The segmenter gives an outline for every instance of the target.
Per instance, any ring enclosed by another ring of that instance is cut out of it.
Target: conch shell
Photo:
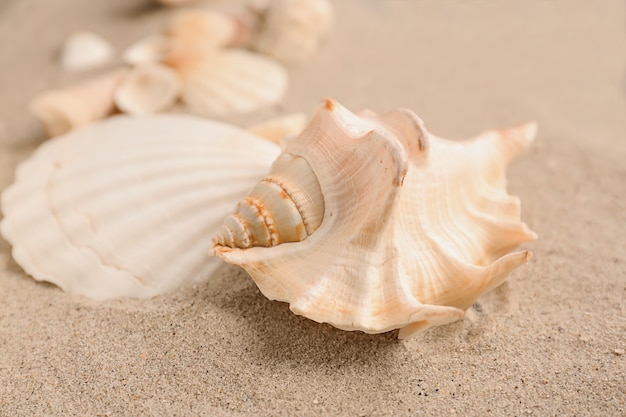
[[[501,284],[511,270],[527,261],[532,256],[529,251],[509,253],[515,246],[537,237],[520,219],[520,201],[506,192],[505,168],[511,159],[523,151],[534,138],[537,127],[533,123],[506,130],[486,132],[471,140],[458,142],[438,138],[427,132],[421,120],[409,110],[397,109],[378,116],[370,112],[357,116],[332,100],[326,100],[302,134],[289,142],[268,173],[237,206],[214,237],[212,254],[244,268],[267,298],[288,302],[292,311],[316,321],[329,323],[341,329],[378,333],[400,328],[399,338],[404,338],[433,326],[459,320],[478,297]]]

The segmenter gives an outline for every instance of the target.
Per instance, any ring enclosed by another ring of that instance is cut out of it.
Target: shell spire
[[[508,161],[529,144],[535,134],[533,124],[501,131],[491,131],[462,142],[441,139],[429,134],[420,119],[410,110],[398,109],[379,115],[366,111],[357,116],[333,100],[327,99],[320,105],[310,123],[298,137],[289,141],[268,175],[237,206],[213,240],[212,254],[245,268],[267,298],[289,302],[292,311],[319,322],[326,322],[342,329],[378,333],[401,328],[400,337],[406,337],[430,327],[459,320],[478,297],[502,283],[511,270],[527,261],[531,255],[528,251],[510,253],[518,244],[537,238],[520,219],[520,200],[506,193],[505,169]],[[271,189],[276,183],[289,185]],[[307,196],[297,200],[293,195]]]
[[[224,224],[213,240],[215,245],[233,248],[269,247],[278,245],[282,243],[302,241],[316,231],[320,224],[324,213],[324,200],[318,181],[307,162],[303,158],[283,153],[273,164],[269,175],[262,179],[245,199],[239,202],[234,213],[225,220]]]

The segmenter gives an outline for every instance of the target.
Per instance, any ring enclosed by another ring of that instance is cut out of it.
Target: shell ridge
[[[434,253],[440,254],[436,257],[439,271],[446,271],[446,274],[441,274],[430,282],[434,290],[429,291],[428,296],[439,304],[455,306],[463,309],[467,308],[484,293],[485,282],[491,279],[491,271],[502,270],[502,266],[510,267],[505,274],[528,260],[530,256],[514,259],[521,259],[520,263],[506,262],[511,255],[529,253],[528,251],[524,251],[502,256],[489,264],[484,266],[471,263],[461,258],[453,252],[447,252],[443,250],[446,242],[431,236],[427,236]],[[414,289],[418,298],[423,287],[418,285]],[[467,300],[465,304],[450,298],[455,296]],[[466,279],[458,279],[464,275]],[[440,277],[448,277],[445,281]],[[450,294],[450,288],[455,290]],[[444,295],[449,298],[441,299]],[[494,287],[503,282],[501,281]]]
[[[44,194],[47,200],[49,210],[51,217],[61,231],[65,231],[64,238],[68,245],[70,245],[77,249],[81,250],[89,251],[95,260],[102,266],[119,272],[134,280],[136,286],[150,288],[140,277],[136,276],[129,271],[125,269],[104,261],[97,251],[93,247],[88,244],[77,245],[69,236],[60,217],[58,212],[54,208],[51,197],[51,185],[52,177],[49,177],[44,186]],[[82,224],[93,234],[95,234],[92,228],[93,222],[89,221]],[[51,282],[55,283],[60,280],[56,279]],[[65,290],[64,286],[58,285],[64,290]],[[88,217],[84,212],[83,215]]]
[[[307,232],[307,236],[311,235],[313,231],[313,227],[307,222],[306,217],[305,210],[303,210],[302,204],[297,200],[289,189],[290,187],[283,182],[272,176],[268,176],[261,181],[263,181],[272,183],[277,185],[286,194],[289,199],[293,204],[301,218]]]
[[[405,283],[405,279],[399,276],[396,281],[400,290],[395,292],[395,298],[386,301],[391,305],[397,307],[393,310],[385,309],[384,305],[379,306],[386,314],[382,315],[377,311],[372,311],[367,303],[353,306],[349,321],[341,321],[337,318],[319,313],[319,306],[315,303],[328,299],[329,296],[336,295],[332,289],[333,282],[329,279],[321,279],[305,293],[291,301],[290,308],[293,312],[311,319],[319,323],[332,323],[335,327],[346,330],[353,330],[357,329],[369,333],[380,333],[402,327],[404,323],[417,321],[424,322],[419,326],[423,331],[432,326],[446,324],[461,319],[464,314],[464,310],[454,307],[429,304],[423,304],[414,297],[410,289]],[[368,286],[366,281],[364,286],[371,290],[363,295],[367,300],[369,295],[372,299],[377,298],[376,286]],[[398,256],[385,261],[384,263],[398,262]],[[379,281],[380,276],[375,276],[369,281],[373,282]],[[337,308],[341,308],[337,305],[333,304]],[[342,308],[350,308],[349,305]]]
[[[278,231],[275,224],[274,219],[271,212],[265,206],[262,201],[256,198],[252,197],[248,197],[246,201],[250,201],[257,211],[259,215],[263,220],[262,222],[266,228],[266,237],[268,244],[270,247],[278,244]]]
[[[51,174],[48,183],[48,193],[49,205],[55,213],[59,229],[63,230],[67,239],[76,247],[88,247],[102,258],[101,250],[113,257],[109,262],[102,261],[102,265],[113,265],[113,259],[126,265],[131,261],[130,257],[137,254],[130,253],[126,255],[124,251],[125,247],[138,248],[143,247],[138,242],[145,233],[145,225],[127,216],[125,206],[119,204],[110,206],[108,210],[93,212],[94,208],[78,206],[76,202],[93,200],[94,196],[104,193],[102,189],[94,188],[87,188],[88,195],[72,195],[70,201],[58,192],[53,192],[59,179],[57,175]],[[173,217],[168,211],[161,208],[160,197],[149,200],[137,193],[133,193],[134,205],[143,207],[157,218],[161,219],[158,227],[161,228],[163,224],[169,224]],[[119,226],[124,226],[125,232],[128,237],[125,242],[126,246],[118,248],[116,243],[110,239],[113,237],[108,235],[108,231],[112,230]],[[69,230],[77,221],[90,233],[82,237],[77,236]],[[146,281],[138,277],[144,275],[140,271],[126,270],[144,285]],[[133,189],[139,187],[145,190],[150,188],[146,182],[139,179],[139,183],[133,184]],[[151,276],[157,275],[159,266],[155,263],[147,275]],[[166,236],[169,241],[175,237],[169,231],[164,229],[160,235]],[[168,198],[177,199],[182,197],[175,193],[170,193]],[[70,217],[62,217],[58,215],[59,212],[68,213]],[[71,178],[64,181],[66,186],[72,183]],[[168,187],[162,187],[161,191],[167,194]],[[177,185],[177,191],[184,191],[185,187],[181,187]],[[93,216],[98,216],[102,219],[96,222]],[[106,181],[111,180],[107,174]],[[58,198],[52,198],[53,193]],[[151,247],[145,247],[146,252]],[[70,207],[64,206],[71,203]],[[94,241],[97,236],[98,242]],[[62,167],[56,171],[61,171]],[[100,210],[97,206],[95,210]]]
[[[142,245],[140,242],[148,232],[153,234],[153,230],[145,230],[149,226],[126,216],[123,212],[107,211],[99,214],[101,218],[105,214],[104,223],[99,226],[104,232],[123,227],[127,236],[124,247],[119,247],[108,235],[92,228],[92,236],[99,236],[99,245],[104,248],[109,248],[108,252],[116,252],[115,257],[126,264],[133,260],[128,257],[136,257],[140,255],[136,252],[130,252],[126,255],[125,248],[141,248],[141,253],[149,253],[165,246],[169,246],[168,251],[172,249],[173,242],[177,242],[180,247],[189,247],[194,240],[197,233],[207,233],[206,227],[196,228],[193,236],[171,228],[163,229],[157,239],[150,239],[149,245]],[[142,206],[148,203],[142,216],[152,213],[159,221],[159,226],[172,224],[175,219],[184,219],[185,224],[194,220],[199,224],[206,225],[205,217],[210,213],[205,213],[207,202],[203,199],[198,199],[188,191],[182,195],[174,193],[168,194],[167,198],[177,200],[175,212],[162,207],[166,203],[172,205],[161,195],[150,200],[135,203]],[[149,276],[159,276],[159,270],[164,267],[163,262],[169,262],[166,257],[160,257],[150,264]],[[234,201],[241,196],[241,191],[227,194],[224,196]],[[134,271],[133,275],[144,275],[139,271]],[[61,226],[65,229],[66,221],[62,221]],[[84,217],[90,216],[87,212],[83,212]],[[71,240],[77,245],[76,239]],[[202,196],[197,191],[195,195]],[[167,187],[162,191],[168,191]],[[116,248],[123,249],[115,251]],[[124,206],[118,209],[123,210]]]
[[[397,137],[400,138],[410,157],[413,162],[418,164],[422,163],[429,158],[430,142],[429,134],[422,120],[414,112],[409,109],[403,108],[398,108],[377,116],[383,123],[395,132]]]
[[[255,228],[261,233],[254,233],[249,235],[251,239],[251,245],[262,246],[266,246],[270,239],[271,232],[268,223],[269,220],[267,214],[267,210],[265,210],[261,201],[253,197],[249,196],[241,201],[246,204],[239,203],[240,205],[252,209],[255,222],[257,227]],[[250,225],[251,221],[247,221],[248,225]]]

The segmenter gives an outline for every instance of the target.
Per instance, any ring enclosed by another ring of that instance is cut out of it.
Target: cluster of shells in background
[[[333,11],[326,0],[273,0],[256,3],[237,16],[200,9],[177,11],[162,34],[149,36],[124,51],[125,67],[73,88],[48,92],[35,99],[32,107],[53,136],[17,167],[14,183],[2,193],[0,233],[12,246],[13,257],[26,273],[38,280],[52,282],[65,291],[99,300],[125,297],[146,298],[208,280],[222,260],[246,269],[265,297],[289,303],[294,313],[344,329],[378,333],[398,328],[403,339],[431,327],[457,321],[480,296],[501,284],[512,270],[532,257],[529,251],[511,252],[520,244],[537,237],[520,219],[520,199],[507,193],[505,173],[508,163],[527,148],[537,133],[533,122],[510,129],[491,130],[465,141],[446,140],[429,133],[420,118],[408,109],[397,109],[378,115],[368,110],[355,114],[330,98],[323,101],[308,123],[304,115],[286,116],[245,129],[207,118],[183,114],[150,114],[169,109],[179,99],[191,113],[218,118],[232,112],[247,112],[279,100],[287,85],[287,72],[278,62],[301,62],[312,56],[329,29]],[[86,68],[106,60],[113,50],[101,39],[81,33],[69,41],[61,60],[68,69]],[[87,54],[74,54],[86,45],[93,49]],[[126,113],[109,117],[116,109]]]
[[[254,2],[235,15],[199,7],[176,9],[162,33],[150,35],[127,48],[122,54],[127,66],[70,88],[44,92],[33,99],[30,109],[43,123],[50,136],[57,136],[75,127],[107,117],[117,111],[135,115],[166,111],[181,101],[184,110],[202,116],[220,118],[234,114],[247,113],[280,101],[285,94],[288,84],[288,72],[284,65],[301,63],[311,58],[331,29],[333,13],[329,0],[265,0]],[[89,69],[105,63],[113,56],[114,50],[104,39],[90,32],[78,32],[69,37],[62,51],[61,64],[69,70]],[[186,2],[180,2],[163,2],[178,5]]]

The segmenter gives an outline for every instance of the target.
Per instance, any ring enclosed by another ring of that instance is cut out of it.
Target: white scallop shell
[[[288,79],[286,70],[276,62],[269,58],[243,50],[231,49],[216,52],[205,57],[199,62],[187,67],[179,68],[183,81],[182,100],[193,113],[205,116],[223,117],[234,114],[251,112],[276,103],[281,100],[286,91]]]
[[[110,43],[99,35],[86,31],[80,31],[70,35],[65,42],[61,54],[61,64],[65,69],[78,71],[91,69],[102,65],[110,61],[114,54],[114,48]]]
[[[0,228],[2,234],[12,245],[14,259],[35,279],[54,283],[66,291],[98,299],[121,297],[150,297],[178,287],[206,280],[220,262],[207,256],[211,236],[231,208],[262,176],[279,151],[277,146],[233,126],[182,115],[161,115],[140,117],[118,116],[75,130],[64,136],[47,141],[17,169],[15,183],[2,193],[3,218]]]
[[[115,102],[118,108],[122,111],[131,114],[142,114],[153,113],[165,110],[173,106],[178,99],[181,87],[181,82],[178,73],[172,69],[161,64],[149,62],[137,65],[128,72],[122,79],[116,89],[115,96]]]
[[[213,254],[246,269],[267,298],[289,302],[292,311],[319,322],[326,322],[342,329],[376,333],[401,328],[400,337],[406,337],[429,327],[459,320],[478,297],[502,283],[510,271],[531,258],[528,251],[509,253],[517,244],[537,238],[520,219],[520,202],[506,192],[505,168],[509,161],[526,147],[535,136],[536,125],[530,124],[504,131],[489,131],[471,140],[456,142],[435,137],[426,131],[420,119],[408,110],[399,109],[377,116],[371,113],[357,116],[328,99],[301,135],[288,143],[268,174],[237,206],[214,238]]]

